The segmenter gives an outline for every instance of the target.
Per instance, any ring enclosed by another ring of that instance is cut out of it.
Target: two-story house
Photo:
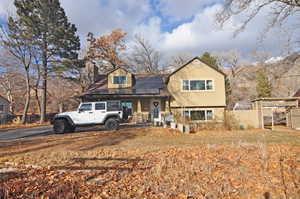
[[[118,68],[105,75],[98,75],[99,79],[88,91],[81,96],[83,101],[87,102],[91,101],[112,100],[121,101],[122,105],[129,115],[133,116],[134,120],[141,121],[160,121],[162,117],[165,113],[171,113],[188,117],[194,121],[199,121],[222,120],[224,116],[224,111],[226,106],[225,85],[225,74],[221,71],[203,62],[200,58],[196,57],[172,73],[165,75],[156,75],[134,74],[130,73],[124,68]]]

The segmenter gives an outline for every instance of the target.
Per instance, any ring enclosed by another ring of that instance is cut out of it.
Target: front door
[[[155,122],[160,122],[161,120],[161,101],[159,100],[151,100],[151,120]]]

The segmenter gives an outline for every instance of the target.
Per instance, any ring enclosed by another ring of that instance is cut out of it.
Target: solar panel
[[[164,83],[163,78],[158,76],[154,77],[137,77],[135,83],[135,85],[131,88],[110,89],[100,89],[93,92],[90,94],[109,95],[145,95],[149,94],[154,95],[159,95],[160,93],[160,89],[162,89],[165,87]]]
[[[151,89],[164,88],[164,83],[162,78],[160,77],[140,77],[136,79],[136,82],[134,88],[137,89]]]

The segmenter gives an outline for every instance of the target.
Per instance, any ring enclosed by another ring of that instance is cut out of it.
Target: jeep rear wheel
[[[112,118],[110,119],[109,119],[105,122],[105,126],[106,130],[118,130],[119,126],[119,123],[116,119]]]
[[[63,119],[58,119],[54,121],[54,125],[53,128],[55,133],[59,134],[63,134],[69,132],[70,132],[71,128],[70,124],[65,120]]]

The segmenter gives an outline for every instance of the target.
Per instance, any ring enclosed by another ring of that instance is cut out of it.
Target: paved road
[[[6,131],[2,130],[0,132],[0,142],[5,142],[14,141],[19,139],[32,138],[41,137],[45,137],[53,135],[55,135],[52,129],[52,126],[45,126],[41,127],[26,128],[10,130]]]
[[[43,126],[45,127],[40,127],[26,128],[11,130],[6,131],[4,130],[0,130],[0,142],[10,142],[22,139],[40,138],[44,137],[55,136],[61,136],[61,134],[55,134],[53,131],[52,126]],[[75,133],[80,133],[94,131],[101,131],[105,130],[103,127],[99,126],[93,126],[95,127],[83,128],[77,128]],[[133,128],[140,128],[149,126],[149,124],[142,124],[140,125],[122,125],[121,124],[120,129]]]

